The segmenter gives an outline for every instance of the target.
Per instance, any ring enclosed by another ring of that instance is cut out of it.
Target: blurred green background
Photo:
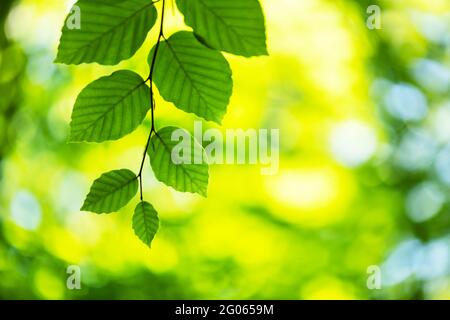
[[[136,56],[114,68],[94,64],[71,67],[53,64],[62,23],[74,1],[48,0],[0,0],[0,298],[51,299],[205,299],[450,299],[450,2],[446,0],[292,0],[262,1],[267,21],[269,57],[246,59],[228,55],[234,74],[234,94],[222,128],[280,128],[280,172],[271,176],[261,176],[259,166],[217,165],[212,167],[208,199],[176,192],[156,181],[148,164],[145,171],[145,197],[160,213],[161,225],[151,251],[136,238],[130,225],[134,201],[119,213],[102,215],[78,211],[92,181],[104,172],[119,168],[138,169],[149,128],[148,119],[137,131],[117,142],[98,144],[66,144],[72,107],[80,90],[91,81],[122,68],[130,68],[145,77],[148,73],[146,57],[156,37],[156,27]],[[169,124],[192,128],[195,119],[158,98],[157,128]],[[370,30],[366,27],[367,7],[375,3],[382,8],[382,30]],[[80,265],[82,290],[66,289],[66,268],[70,265]],[[382,272],[382,289],[370,291],[366,285],[368,266],[379,265]],[[181,15],[168,8],[166,34],[184,27]]]

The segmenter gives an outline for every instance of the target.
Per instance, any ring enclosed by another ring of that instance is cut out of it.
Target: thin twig
[[[143,189],[142,174],[148,150],[153,132],[157,135],[155,125],[155,119],[154,112],[156,104],[155,104],[153,88],[153,74],[155,69],[155,65],[156,59],[160,44],[162,38],[165,39],[163,32],[164,22],[165,4],[165,0],[162,0],[162,4],[161,19],[160,28],[151,63],[149,75],[145,82],[149,81],[150,93],[151,115],[151,129],[147,140],[142,159],[139,172],[138,174],[140,191],[140,198],[143,202]]]

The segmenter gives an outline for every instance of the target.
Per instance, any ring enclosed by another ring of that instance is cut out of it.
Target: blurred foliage
[[[151,174],[147,169],[145,197],[158,205],[162,225],[151,251],[137,240],[130,229],[133,202],[122,213],[103,216],[78,211],[91,181],[103,172],[121,167],[137,168],[150,123],[118,142],[95,145],[66,144],[70,113],[78,92],[90,81],[126,66],[147,75],[146,57],[151,46],[151,40],[133,58],[116,68],[87,65],[75,68],[53,64],[61,25],[71,3],[62,1],[1,0],[0,9],[0,298],[79,299],[108,298],[135,299],[219,298],[330,299],[449,299],[450,295],[450,2],[446,0],[349,1],[307,0],[263,1],[267,22],[270,57],[248,60],[230,56],[236,87],[223,128],[281,128],[280,172],[272,176],[262,176],[257,166],[213,166],[208,199],[164,189]],[[192,129],[194,117],[187,117],[159,98],[157,126],[178,125]],[[378,3],[382,10],[382,30],[369,30],[366,26],[367,6]],[[80,265],[82,272],[82,290],[66,289],[67,265]],[[370,290],[366,287],[367,266],[380,265],[382,272],[382,289]],[[182,27],[181,16],[169,14],[167,34]],[[147,40],[156,37],[154,29]]]

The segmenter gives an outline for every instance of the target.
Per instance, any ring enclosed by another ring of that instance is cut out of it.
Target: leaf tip
[[[214,117],[210,119],[206,119],[205,117],[205,119],[216,123],[221,126],[222,124],[224,115],[216,117]]]
[[[70,143],[77,143],[82,141],[80,139],[76,137],[72,131],[73,130],[71,130],[68,137],[67,142]]]
[[[73,63],[71,63],[68,61],[67,61],[58,53],[55,58],[53,62],[53,63],[58,64],[60,64],[69,65]]]
[[[208,196],[208,190],[206,189],[202,189],[204,190],[200,190],[199,189],[198,194],[205,198],[209,197]]]

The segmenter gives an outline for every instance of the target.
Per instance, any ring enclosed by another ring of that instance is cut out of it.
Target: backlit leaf
[[[166,127],[158,131],[158,134],[153,136],[148,151],[152,168],[157,179],[162,182],[178,191],[185,192],[198,193],[206,197],[208,184],[209,174],[203,148],[186,130],[174,127]]]
[[[150,247],[153,239],[159,227],[159,222],[158,215],[156,211],[150,203],[142,201],[136,207],[133,217],[132,225],[135,233],[137,237],[143,241],[146,245]]]
[[[116,140],[132,132],[143,120],[150,107],[150,102],[149,90],[143,79],[135,73],[126,70],[116,72],[109,76],[103,77],[89,84],[79,95],[75,104],[72,115],[70,139],[73,142],[79,142],[83,141],[92,142],[100,142],[108,140]]]
[[[226,112],[232,91],[232,85],[231,70],[227,61],[220,52],[207,48],[198,41],[192,33],[183,31],[174,34],[168,40],[161,43],[157,56],[154,74],[154,80],[163,98],[168,101],[174,103],[176,107],[187,112],[195,114],[205,119],[220,123]],[[153,49],[149,57],[150,63],[155,49]]]
[[[261,6],[257,0],[176,0],[179,9],[184,15],[185,23],[194,29],[194,32],[203,38],[210,46],[219,50],[246,57],[263,55],[267,55],[265,27],[264,17]]]
[[[109,213],[117,211],[128,203],[136,193],[138,189],[138,183],[136,175],[132,171],[125,169],[107,172],[103,174],[100,178],[96,179],[91,187],[90,191],[86,198],[81,210],[84,211],[89,211],[97,213]]]
[[[56,62],[68,64],[78,64],[95,62],[106,65],[114,65],[123,60],[130,58],[142,45],[149,31],[155,23],[157,16],[156,10],[151,0],[80,0],[75,4],[79,11],[74,11],[69,14],[63,27]],[[79,13],[79,27],[70,23],[70,19],[77,19],[73,15]]]

